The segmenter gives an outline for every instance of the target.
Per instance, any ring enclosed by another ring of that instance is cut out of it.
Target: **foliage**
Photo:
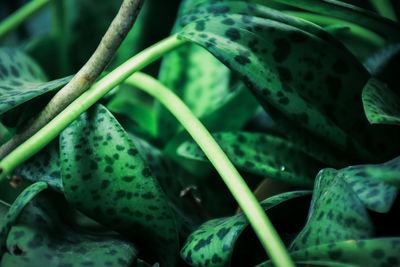
[[[388,225],[399,222],[397,215],[400,205],[397,195],[400,184],[400,84],[395,74],[399,67],[400,24],[395,21],[398,2],[385,1],[247,0],[195,0],[169,1],[147,0],[138,20],[105,73],[111,71],[147,46],[172,33],[184,44],[164,56],[161,63],[144,69],[181,98],[206,127],[254,192],[268,192],[257,197],[295,263],[300,266],[396,266],[400,264],[400,231]],[[8,180],[0,179],[0,266],[11,266],[174,266],[272,266],[280,263],[263,251],[249,225],[249,213],[235,212],[237,205],[208,160],[202,146],[185,131],[191,126],[178,121],[167,110],[160,95],[154,100],[142,91],[147,91],[128,79],[118,85],[76,119],[42,150],[13,171]],[[54,0],[40,12],[0,40],[0,145],[29,123],[60,87],[66,84],[92,53],[120,5],[120,1]],[[8,2],[1,2],[0,16],[10,8]],[[49,25],[53,26],[43,35],[40,25]],[[273,186],[263,189],[269,180],[274,180]]]

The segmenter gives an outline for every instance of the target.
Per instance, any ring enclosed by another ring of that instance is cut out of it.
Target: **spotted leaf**
[[[301,263],[305,261],[310,261],[311,257],[313,262],[319,266],[341,266],[345,267],[352,266],[363,266],[367,267],[384,266],[398,266],[400,263],[400,238],[396,237],[390,237],[386,238],[366,239],[351,239],[339,242],[334,242],[317,246],[312,246],[289,254],[298,266],[302,266]],[[271,261],[269,261],[256,266],[261,267],[274,266]],[[326,264],[319,264],[319,261],[326,262]],[[313,264],[305,266],[313,266]]]
[[[10,48],[0,48],[0,115],[34,98],[57,89],[69,81],[70,77],[63,78],[47,82],[44,74],[38,65],[30,58],[22,52],[16,49]]]
[[[245,132],[221,132],[213,135],[221,147],[226,153],[232,162],[238,169],[270,178],[278,179],[294,185],[312,186],[314,177],[323,164],[308,156],[288,141],[282,138],[266,134]],[[183,157],[198,160],[207,161],[207,159],[199,147],[193,141],[183,143],[178,149],[178,154]]]
[[[368,120],[372,124],[389,124],[400,125],[400,100],[398,96],[390,90],[386,84],[382,82],[375,78],[371,78],[367,83],[364,88],[362,94],[362,98],[364,106],[365,114]]]
[[[74,226],[66,223],[64,217],[69,209],[64,200],[60,200],[60,196],[41,194],[39,197],[26,206],[17,223],[11,229],[6,241],[8,252],[3,255],[0,265],[5,267],[18,266],[29,266],[33,267],[48,266],[62,266],[66,267],[85,266],[131,266],[137,256],[138,252],[132,243],[122,239],[119,235],[114,232],[95,232],[84,229],[79,229]]]
[[[59,192],[63,192],[60,169],[59,147],[58,141],[54,141],[47,146],[37,154],[15,170],[12,174],[19,176],[23,179],[33,182],[42,181],[47,183],[50,188]]]
[[[3,253],[3,247],[4,249],[6,239],[9,234],[11,227],[15,224],[17,220],[24,208],[36,195],[42,191],[47,188],[47,184],[43,182],[40,182],[33,184],[25,189],[17,198],[13,203],[8,212],[5,220],[1,226],[0,233],[0,257]]]
[[[393,160],[382,164],[370,165],[361,165],[351,166],[337,171],[334,179],[342,179],[351,187],[354,192],[367,208],[376,212],[388,212],[391,208],[398,194],[398,189],[389,184],[391,180],[393,184],[398,178],[393,179],[393,177],[399,177],[397,168],[399,163],[399,157]],[[393,175],[394,171],[397,175]]]
[[[336,170],[332,169],[325,169],[320,171],[316,179],[313,195],[306,224],[303,229],[294,240],[291,245],[291,251],[295,251],[322,244],[327,244],[350,239],[358,239],[371,237],[373,233],[373,226],[366,209],[363,204],[344,179],[336,179]]]
[[[317,26],[284,14],[261,6],[229,1],[225,3],[207,4],[198,6],[183,16],[180,22],[184,27],[179,36],[197,43],[206,48],[230,68],[238,72],[247,85],[257,97],[263,106],[272,106],[284,116],[319,138],[341,150],[361,158],[372,158],[377,157],[368,151],[382,152],[382,147],[394,154],[399,144],[395,140],[395,132],[386,140],[374,143],[377,132],[381,133],[388,130],[381,128],[377,131],[368,131],[370,125],[362,115],[363,109],[360,97],[363,86],[369,77],[368,73],[356,58],[347,50],[336,42],[332,42],[327,33]],[[204,28],[195,28],[199,24],[204,24]],[[201,38],[205,33],[208,38]]]
[[[383,182],[396,187],[400,189],[400,156],[381,164],[372,164],[353,166],[340,171],[345,173],[348,172],[353,173],[357,176],[367,178],[373,181],[378,181]],[[385,193],[380,193],[382,198]],[[374,190],[374,188],[371,189]]]
[[[156,250],[163,260],[172,260],[178,247],[178,239],[175,219],[168,200],[143,157],[139,152],[135,144],[114,118],[103,106],[97,105],[81,116],[62,132],[60,139],[60,148],[61,172],[64,190],[67,200],[88,216],[117,231],[125,234]]]
[[[186,262],[192,266],[230,266],[231,259],[235,244],[240,235],[249,224],[244,214],[239,214],[231,217],[219,218],[208,221],[200,226],[197,230],[192,233],[187,240],[181,251],[181,256]],[[282,203],[291,199],[300,197],[308,194],[310,191],[293,191],[268,198],[260,203],[261,205],[266,211]]]

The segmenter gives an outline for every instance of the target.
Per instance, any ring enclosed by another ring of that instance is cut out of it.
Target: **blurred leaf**
[[[400,125],[400,100],[399,96],[392,92],[386,84],[375,78],[371,78],[367,83],[364,88],[362,94],[362,98],[364,106],[365,113],[368,120],[371,124],[389,124]]]
[[[327,244],[350,239],[358,239],[371,237],[373,233],[373,226],[366,209],[358,197],[344,179],[337,179],[335,169],[325,169],[320,171],[316,179],[311,203],[308,218],[305,226],[292,243],[291,246],[291,251],[295,251],[322,244]]]
[[[7,267],[16,266],[27,267],[56,266],[68,266],[72,267],[77,266],[130,266],[135,259],[138,253],[134,245],[127,241],[123,241],[121,237],[115,233],[111,232],[93,232],[82,229],[81,231],[72,226],[65,223],[61,215],[66,216],[68,209],[63,201],[59,201],[55,195],[41,195],[26,207],[22,213],[18,222],[11,230],[7,238],[7,245],[8,253],[4,254],[1,260],[1,266]]]
[[[280,180],[291,184],[305,186],[312,186],[313,182],[313,178],[322,166],[318,161],[308,156],[288,141],[279,137],[259,133],[237,132],[222,132],[213,134],[213,136],[235,166],[240,170],[252,173],[266,177]],[[180,146],[177,151],[180,156],[197,160],[208,161],[200,148],[192,141],[187,141]]]
[[[0,258],[4,253],[3,249],[5,245],[6,239],[9,234],[11,228],[16,222],[21,213],[24,208],[36,195],[42,191],[47,188],[47,184],[43,182],[40,182],[33,184],[26,188],[17,198],[13,203],[8,211],[6,219],[1,226],[0,233]]]
[[[400,26],[396,23],[368,10],[341,1],[333,0],[326,1],[304,0],[299,1],[289,0],[274,0],[274,1],[310,11],[314,13],[330,16],[349,21],[374,31],[388,39],[389,42],[393,42],[400,39],[399,38],[398,34],[400,30]]]
[[[67,77],[48,82],[45,81],[45,75],[36,63],[22,52],[16,49],[8,48],[0,48],[0,113],[1,114],[20,105],[21,104],[46,93],[57,89],[67,83],[71,77]]]
[[[181,251],[181,255],[186,262],[192,266],[230,266],[231,259],[235,244],[240,235],[249,224],[245,214],[239,214],[231,217],[219,218],[208,221],[200,226],[197,230],[192,233],[187,240]],[[260,204],[266,211],[271,208],[291,199],[303,196],[309,193],[308,191],[294,191],[275,196],[262,201]]]
[[[298,266],[303,266],[297,263],[311,260],[317,262],[316,266],[344,266],[342,267],[355,266],[371,267],[382,266],[398,266],[400,262],[400,238],[396,237],[392,237],[388,238],[364,239],[351,239],[339,242],[334,242],[317,246],[313,246],[289,254]],[[271,261],[269,261],[256,266],[261,267],[274,266]],[[325,261],[326,265],[318,263],[320,261]],[[314,266],[311,263],[305,266]]]
[[[113,117],[104,107],[97,105],[81,116],[62,132],[60,140],[61,170],[64,190],[67,200],[88,216],[113,229],[134,238],[155,250],[161,258],[160,260],[174,262],[175,253],[178,248],[178,237],[175,219],[168,201],[158,182],[154,177],[145,160],[139,152],[136,145]]]
[[[196,116],[202,116],[215,106],[225,97],[229,94],[229,69],[228,69],[203,48],[192,44],[186,44],[186,45],[166,55],[161,66],[159,77],[160,81],[176,93],[185,103]],[[158,112],[158,116],[159,124],[158,128],[160,138],[165,141],[169,139],[179,128],[179,123],[165,108],[160,106]]]
[[[14,171],[13,174],[21,177],[31,182],[37,182],[42,181],[46,183],[50,188],[59,192],[63,192],[62,179],[61,181],[60,165],[59,146],[58,141],[53,141],[33,157],[29,159],[23,164]]]

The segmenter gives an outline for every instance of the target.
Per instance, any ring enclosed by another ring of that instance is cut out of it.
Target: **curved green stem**
[[[154,97],[164,105],[176,118],[184,127],[203,151],[210,161],[214,166],[244,212],[266,251],[276,266],[280,266],[289,267],[294,265],[279,236],[264,211],[247,185],[227,156],[204,126],[181,100],[170,90],[155,79],[150,76],[143,73],[135,73],[125,81],[127,83],[136,87],[146,92]]]
[[[369,1],[379,14],[385,17],[394,21],[397,21],[397,19],[391,0],[369,0]]]
[[[55,138],[64,129],[73,121],[105,95],[109,91],[127,78],[135,72],[141,69],[175,48],[186,42],[186,41],[178,39],[176,35],[173,35],[144,50],[133,57],[120,66],[96,83],[73,102],[52,120],[26,141],[20,145],[0,161],[0,180],[7,176],[12,170],[38,152]]]
[[[331,25],[340,25],[348,27],[353,35],[354,35],[368,43],[372,44],[375,47],[382,48],[386,43],[385,39],[375,32],[354,23],[344,20],[324,15],[321,15],[313,13],[298,11],[282,11],[289,15],[301,18],[317,24],[324,27]]]
[[[12,14],[3,21],[0,24],[0,39],[13,30],[33,15],[39,11],[48,4],[51,0],[33,0],[28,3]]]

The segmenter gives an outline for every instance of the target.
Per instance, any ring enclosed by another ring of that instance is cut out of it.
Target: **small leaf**
[[[291,251],[295,251],[317,245],[332,243],[349,239],[358,239],[371,237],[373,232],[373,226],[366,209],[358,197],[343,179],[337,179],[335,169],[324,169],[317,175],[308,217],[305,227],[303,229],[291,244]]]
[[[169,202],[142,155],[138,151],[137,146],[109,112],[102,105],[97,105],[81,116],[62,132],[60,139],[61,169],[64,190],[67,200],[88,216],[113,229],[137,240],[157,251],[158,256],[165,261],[174,261],[175,254],[178,248],[178,236],[176,222]]]
[[[3,247],[5,246],[5,242],[11,228],[16,222],[19,216],[25,207],[36,195],[42,191],[47,188],[47,184],[43,182],[38,182],[31,185],[24,190],[17,198],[13,203],[8,212],[6,219],[2,225],[0,231],[0,257],[3,252]]]
[[[323,164],[308,156],[288,141],[282,138],[266,134],[243,132],[222,132],[213,134],[218,143],[228,156],[232,162],[238,169],[266,177],[281,180],[290,184],[306,186],[312,186],[314,177]],[[189,141],[182,144],[178,149],[178,155],[195,160],[208,161],[199,147],[193,141]]]
[[[249,224],[248,220],[244,214],[239,214],[231,217],[219,218],[208,221],[200,226],[197,230],[192,233],[187,240],[181,251],[181,256],[186,262],[192,266],[229,266],[236,241],[244,230]],[[309,191],[293,191],[268,198],[260,203],[264,210],[268,210],[288,200],[309,194]]]
[[[45,81],[45,76],[39,66],[35,62],[22,52],[16,49],[8,48],[0,48],[0,115],[36,97],[57,89],[68,82],[71,77],[67,77],[48,82]]]
[[[47,183],[50,188],[59,192],[63,192],[62,182],[61,178],[60,167],[60,162],[59,147],[58,141],[54,141],[48,145],[37,154],[28,160],[14,171],[14,174],[20,176],[24,179],[34,182],[42,181]]]
[[[384,83],[375,78],[371,78],[367,83],[364,88],[362,94],[362,98],[364,106],[365,113],[369,122],[372,124],[389,124],[400,125],[400,101],[399,97],[395,93],[391,91],[389,87]]]
[[[398,266],[400,262],[400,237],[390,237],[388,238],[364,239],[349,239],[345,241],[338,242],[334,242],[317,246],[313,246],[289,254],[296,264],[305,261],[309,261],[311,257],[315,262],[323,261],[338,265],[327,265],[321,264],[316,266],[344,266],[342,267],[355,266],[371,267],[380,266]],[[269,261],[256,266],[261,267],[274,266],[271,261]],[[311,263],[306,266],[313,266]]]
[[[28,266],[32,267],[49,266],[99,266],[103,267],[112,266],[131,266],[137,256],[138,252],[132,243],[122,239],[119,235],[113,232],[95,232],[84,229],[78,229],[73,225],[64,222],[64,218],[68,216],[69,208],[59,194],[42,194],[26,207],[20,217],[17,224],[13,226],[7,238],[7,246],[8,252],[3,255],[0,265],[5,267],[18,266]]]

